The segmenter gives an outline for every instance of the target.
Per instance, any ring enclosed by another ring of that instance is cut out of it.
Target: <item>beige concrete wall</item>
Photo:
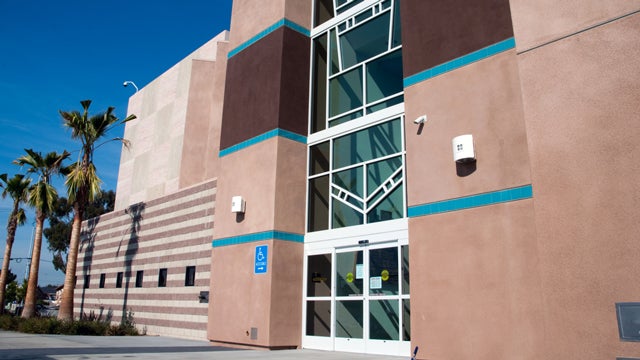
[[[200,291],[209,291],[211,259],[210,253],[216,194],[216,181],[210,181],[179,192],[107,214],[84,223],[84,234],[78,258],[77,274],[78,284],[75,290],[75,317],[85,314],[113,311],[113,321],[118,323],[125,312],[132,311],[139,331],[145,329],[149,335],[163,335],[205,340],[206,334],[208,304],[199,302]],[[195,286],[185,286],[185,271],[187,266],[196,266]],[[158,275],[161,268],[167,268],[167,287],[158,287]],[[144,271],[142,287],[135,287],[137,271]],[[119,272],[123,273],[122,288],[116,287],[116,279]],[[101,274],[105,275],[105,288],[99,287]],[[89,275],[89,288],[84,287],[85,275]]]
[[[585,28],[588,24],[568,15],[564,20],[567,28],[583,28],[583,32],[519,55],[519,65],[532,170],[536,225],[538,233],[541,276],[545,309],[546,359],[566,358],[597,359],[623,357],[640,357],[640,343],[620,342],[616,319],[615,302],[640,302],[640,287],[637,280],[640,275],[638,236],[639,232],[640,170],[637,160],[640,156],[638,117],[640,106],[640,70],[637,60],[640,56],[640,14],[636,14],[590,29]],[[598,15],[611,17],[628,10],[633,2],[591,2],[584,4],[590,11],[607,7]],[[571,11],[582,13],[583,2],[560,2],[562,7],[572,5]],[[530,15],[514,5],[514,19],[528,19]],[[520,20],[515,27],[533,27],[527,22]]]
[[[518,0],[510,0],[511,11],[516,42],[518,52],[523,51],[583,30],[593,26],[636,11],[640,10],[640,5],[637,0],[613,0],[609,1],[589,0],[542,0],[538,1]]]
[[[544,356],[545,338],[537,242],[532,199],[409,219],[409,232],[411,287],[411,306],[412,346],[421,346],[419,359],[554,359]]]
[[[223,32],[165,72],[130,98],[128,112],[137,115],[137,120],[127,123],[124,136],[133,143],[129,150],[122,149],[117,188],[116,209],[123,209],[132,204],[164,196],[180,189],[180,169],[183,151],[185,128],[187,121],[187,108],[191,92],[192,64],[194,60],[216,61],[217,43],[227,39],[228,33]],[[199,122],[204,120],[195,119]]]
[[[407,188],[408,206],[416,205],[525,185],[531,183],[525,126],[523,117],[517,59],[514,51],[508,51],[417,84],[405,89],[407,172]],[[454,136],[472,134],[474,138],[477,160],[475,164],[460,166],[454,162],[451,142]],[[423,127],[414,124],[413,119],[426,114],[429,118]]]

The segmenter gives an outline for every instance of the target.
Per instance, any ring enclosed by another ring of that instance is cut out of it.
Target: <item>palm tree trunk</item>
[[[58,320],[71,321],[74,319],[74,294],[76,279],[76,269],[80,238],[82,219],[82,212],[80,207],[76,202],[74,205],[74,215],[70,240],[69,250],[66,269],[64,286],[58,316]]]
[[[11,254],[17,228],[18,220],[19,202],[14,201],[13,209],[10,215],[7,227],[7,235],[6,244],[2,269],[0,275],[0,314],[4,314],[5,308],[6,282],[8,276]]]
[[[42,243],[43,227],[45,216],[42,212],[38,212],[36,219],[36,223],[34,241],[32,254],[26,295],[24,308],[22,314],[22,318],[30,318],[36,315],[37,292],[38,288],[39,265],[40,261]]]
[[[13,243],[15,238],[15,234],[17,227],[16,215],[12,212],[11,216],[10,214],[9,224],[7,228],[7,234],[6,245],[4,254],[4,258],[2,268],[0,275],[0,314],[4,314],[5,308],[5,300],[6,282],[8,275],[11,255]]]

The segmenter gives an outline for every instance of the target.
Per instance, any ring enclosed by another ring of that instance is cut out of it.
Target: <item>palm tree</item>
[[[24,210],[20,208],[20,203],[26,202],[28,198],[28,190],[31,180],[21,175],[16,175],[9,180],[6,174],[0,174],[0,188],[2,188],[1,198],[10,197],[13,201],[13,207],[8,220],[6,244],[2,269],[0,273],[0,314],[4,313],[5,292],[7,276],[9,272],[9,266],[13,244],[15,239],[15,234],[18,226],[24,224],[26,220],[26,216]]]
[[[98,144],[96,143],[107,134],[109,130],[116,126],[135,119],[136,115],[130,115],[123,120],[118,119],[113,113],[114,107],[109,107],[106,112],[91,116],[89,114],[89,107],[92,100],[81,101],[83,112],[75,111],[69,112],[59,111],[65,126],[71,129],[71,137],[81,141],[81,147],[78,161],[70,166],[70,171],[65,181],[67,188],[69,201],[73,204],[74,215],[73,219],[63,293],[57,319],[69,321],[73,319],[73,301],[75,286],[76,268],[81,231],[81,225],[86,206],[91,201],[99,194],[101,181],[98,176],[96,168],[93,162],[94,151],[104,143],[115,140],[120,141],[128,148],[129,143],[126,139],[117,137]]]
[[[41,153],[33,151],[32,149],[25,149],[27,154],[15,160],[15,164],[28,167],[27,172],[38,176],[38,180],[29,190],[29,198],[28,202],[36,211],[36,220],[33,246],[25,304],[22,314],[22,318],[29,318],[34,316],[37,297],[38,278],[44,221],[54,208],[56,200],[58,196],[56,189],[50,182],[53,175],[62,174],[66,174],[67,170],[62,166],[62,162],[71,155],[66,151],[61,154],[52,151],[43,157]]]

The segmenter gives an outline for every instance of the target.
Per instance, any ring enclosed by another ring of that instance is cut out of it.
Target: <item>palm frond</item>
[[[17,213],[15,214],[17,222],[17,226],[18,224],[20,226],[25,224],[27,220],[26,214],[24,210],[25,209],[19,208]]]

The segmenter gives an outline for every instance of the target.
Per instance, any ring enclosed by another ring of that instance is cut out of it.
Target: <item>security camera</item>
[[[427,118],[426,114],[417,118],[413,121],[415,125],[416,124],[422,124],[426,122]]]

